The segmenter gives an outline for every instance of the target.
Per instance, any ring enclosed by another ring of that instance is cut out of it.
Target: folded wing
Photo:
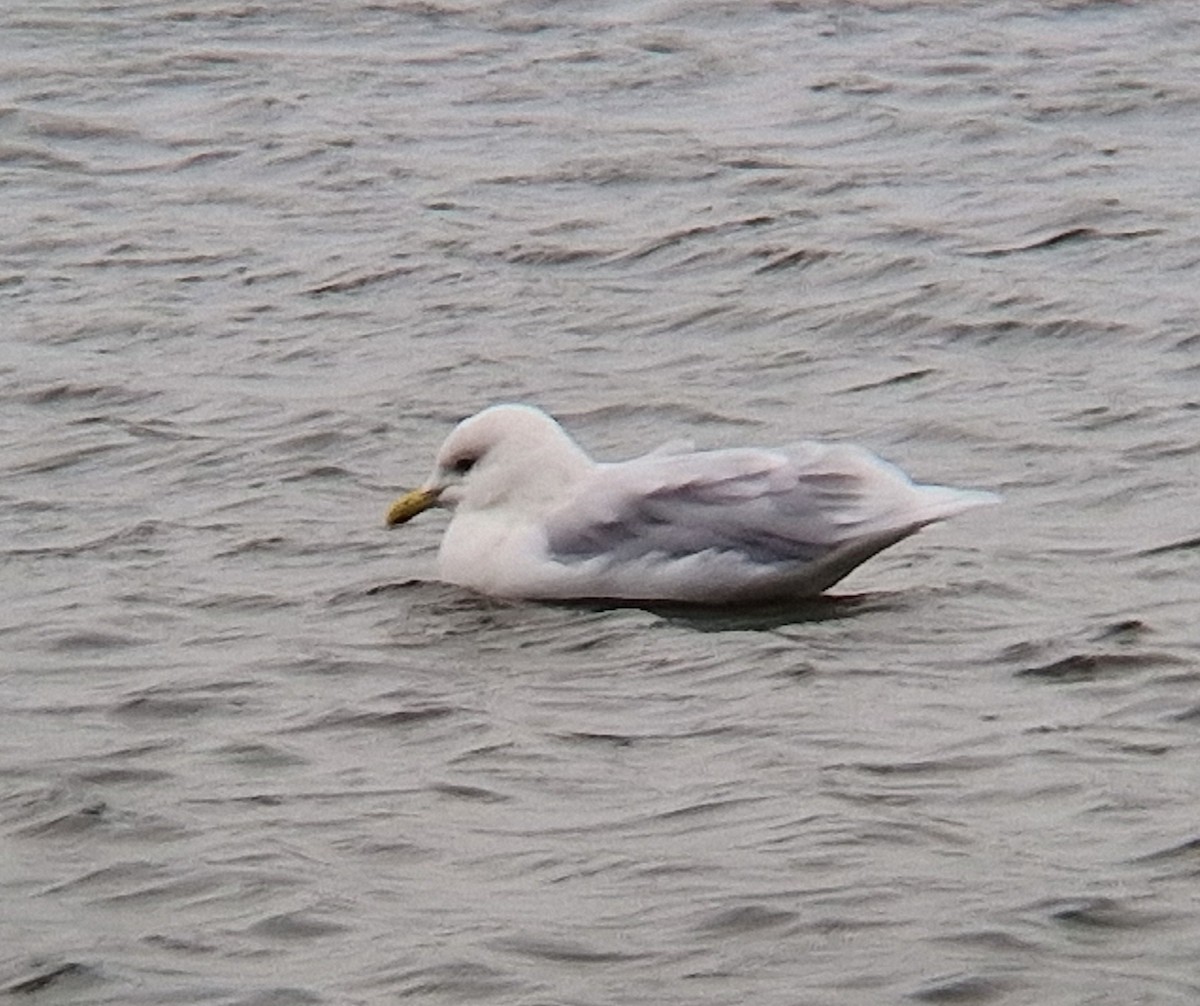
[[[737,449],[672,455],[658,453],[620,464],[602,465],[581,485],[579,493],[547,518],[547,544],[551,557],[565,564],[599,558],[622,562],[654,555],[669,559],[718,552],[752,565],[793,571],[829,563],[843,574],[875,552],[928,524],[995,499],[991,494],[915,484],[900,470],[858,447],[805,442],[776,450]]]

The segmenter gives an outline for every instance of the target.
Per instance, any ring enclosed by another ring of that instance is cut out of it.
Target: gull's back
[[[804,442],[774,450],[736,449],[678,454],[655,453],[626,463],[599,465],[563,506],[546,516],[548,556],[565,565],[587,565],[593,578],[606,566],[608,596],[643,597],[650,588],[671,599],[715,602],[816,594],[830,586],[866,559],[930,523],[996,500],[992,494],[935,486],[915,485],[900,469],[855,446]]]

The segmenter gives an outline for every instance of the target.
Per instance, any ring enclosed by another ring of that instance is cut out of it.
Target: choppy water
[[[566,1004],[1193,1003],[1200,992],[1200,572],[1200,233],[1200,14],[1192,3],[479,3],[28,0],[0,11],[0,364],[3,584],[0,743],[0,987],[15,1001],[70,1003],[499,1003]],[[831,599],[776,617],[495,604],[433,582],[436,516],[388,535],[381,514],[396,490],[421,478],[451,422],[506,398],[544,405],[600,457],[624,457],[675,436],[715,445],[829,437],[861,441],[925,479],[1002,490],[1006,506],[924,533],[866,565]]]

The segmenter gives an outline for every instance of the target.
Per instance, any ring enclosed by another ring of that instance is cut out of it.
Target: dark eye
[[[464,475],[470,471],[476,462],[477,458],[470,456],[463,456],[454,461],[450,468],[457,474]]]

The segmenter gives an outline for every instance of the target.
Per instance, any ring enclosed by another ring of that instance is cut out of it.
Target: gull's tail
[[[999,504],[1003,498],[996,493],[980,490],[971,490],[935,485],[913,485],[919,496],[913,511],[913,516],[918,523],[924,525],[952,517],[967,510],[980,506]]]

